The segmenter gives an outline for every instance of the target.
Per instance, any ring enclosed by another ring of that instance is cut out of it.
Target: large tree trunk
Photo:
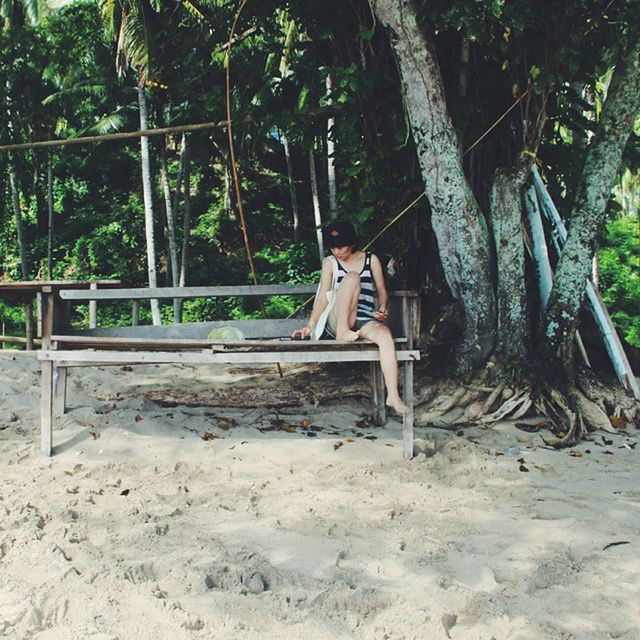
[[[615,179],[618,174],[623,151],[633,127],[640,105],[640,39],[629,37],[630,47],[621,56],[612,79],[596,133],[589,146],[581,178],[578,185],[567,231],[567,238],[557,268],[549,302],[543,321],[544,349],[545,355],[570,371],[573,361],[572,344],[576,328],[578,312],[584,299],[586,281],[590,275],[600,229],[603,223],[607,204]]]
[[[398,64],[411,125],[427,196],[432,209],[432,226],[438,242],[439,253],[445,276],[452,293],[463,309],[465,320],[463,341],[458,355],[458,368],[469,368],[483,363],[492,351],[495,331],[495,301],[489,266],[489,240],[487,226],[464,173],[458,139],[448,113],[442,80],[433,45],[419,27],[414,5],[408,0],[370,0],[370,4],[379,18],[389,29],[391,42]]]
[[[154,221],[152,185],[150,161],[149,140],[147,136],[140,137],[141,151],[142,179],[145,218],[145,231],[147,254],[149,288],[157,288],[156,256],[154,230]],[[144,86],[141,80],[138,84],[138,98],[140,113],[140,130],[145,132],[148,128],[147,102]],[[161,325],[161,320],[158,299],[150,300],[151,305],[152,321],[154,325]]]
[[[283,132],[280,139],[282,139],[285,156],[292,211],[292,217],[294,237],[294,241],[298,242],[300,240],[299,217],[299,210],[295,185],[293,166],[288,138]]]
[[[522,363],[526,357],[529,340],[529,325],[527,313],[524,273],[524,245],[521,225],[522,217],[522,204],[521,191],[528,173],[529,164],[511,169],[500,169],[494,174],[490,197],[493,233],[496,251],[497,282],[497,352],[501,358]]]

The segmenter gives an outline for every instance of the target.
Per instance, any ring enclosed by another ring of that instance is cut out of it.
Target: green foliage
[[[598,254],[602,296],[611,311],[614,322],[629,344],[640,347],[640,222],[638,218],[629,216],[614,221],[608,224],[605,236]]]

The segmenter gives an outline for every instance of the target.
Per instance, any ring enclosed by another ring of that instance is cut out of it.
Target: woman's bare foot
[[[408,412],[408,408],[402,400],[398,397],[397,399],[387,398],[386,403],[387,406],[395,410],[398,414],[403,415]]]
[[[336,337],[337,340],[343,342],[356,342],[359,338],[359,332],[348,330],[344,332],[337,332]]]

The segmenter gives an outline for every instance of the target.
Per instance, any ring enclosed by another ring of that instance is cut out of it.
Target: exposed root
[[[536,386],[532,380],[524,381],[519,388],[513,386],[513,380],[499,374],[496,367],[489,373],[485,370],[479,373],[474,379],[463,384],[453,379],[441,380],[432,385],[426,401],[421,402],[415,416],[417,425],[444,428],[455,428],[480,424],[486,425],[503,420],[519,420],[536,417],[557,436],[549,442],[554,446],[560,448],[574,445],[595,429],[614,433],[634,423],[640,429],[640,403],[625,395],[623,391],[607,386],[591,375],[583,376],[573,385],[563,391],[547,384]],[[489,381],[490,377],[496,382],[493,386]]]

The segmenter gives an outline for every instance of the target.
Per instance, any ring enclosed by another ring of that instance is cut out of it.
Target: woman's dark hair
[[[329,249],[335,247],[352,246],[357,243],[357,237],[353,225],[348,222],[332,222],[325,226],[323,230],[323,239],[325,248]]]

